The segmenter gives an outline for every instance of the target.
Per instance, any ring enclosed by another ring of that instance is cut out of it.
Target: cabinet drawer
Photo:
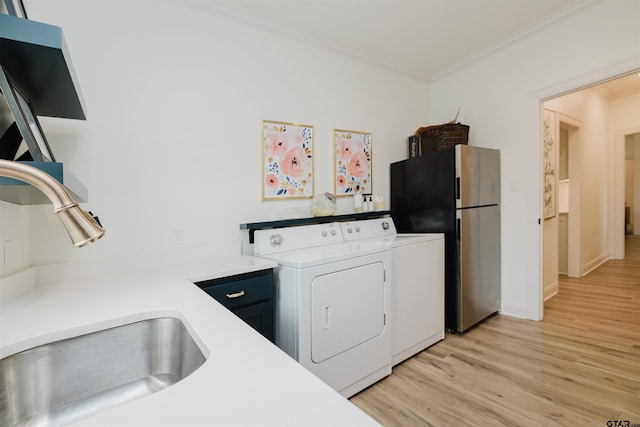
[[[231,310],[268,300],[273,299],[273,275],[272,270],[267,270],[263,271],[250,273],[205,281],[195,283],[208,294],[226,307]]]

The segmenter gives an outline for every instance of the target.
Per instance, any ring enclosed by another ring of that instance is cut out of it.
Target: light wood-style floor
[[[447,335],[445,339],[394,368],[391,375],[353,397],[351,401],[384,426],[555,426],[607,426],[608,420],[627,420],[631,426],[640,424],[640,236],[627,236],[626,259],[609,261],[583,278],[561,278],[558,294],[546,302],[544,320],[537,322],[496,315],[465,334]]]

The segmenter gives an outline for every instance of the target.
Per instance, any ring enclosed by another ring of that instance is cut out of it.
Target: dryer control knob
[[[360,232],[360,227],[358,226],[356,226],[355,229],[356,232]]]
[[[385,221],[386,222],[382,222],[382,227],[384,230],[388,230],[390,228],[389,223]]]
[[[282,243],[283,239],[281,235],[277,234],[272,234],[270,240],[272,246],[280,246]]]
[[[351,234],[353,231],[351,227],[348,227],[347,230],[347,232]]]
[[[331,235],[334,236],[336,235],[336,230],[334,229],[333,228],[330,232]]]
[[[323,237],[327,237],[328,234],[326,230],[323,230],[321,233],[321,234]]]

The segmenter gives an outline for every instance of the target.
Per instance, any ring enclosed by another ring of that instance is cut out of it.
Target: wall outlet
[[[173,229],[172,228],[170,239],[172,244],[175,245],[179,245],[184,244],[184,229],[181,227],[177,227]]]

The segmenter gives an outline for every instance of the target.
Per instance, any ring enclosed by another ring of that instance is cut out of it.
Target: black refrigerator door
[[[434,152],[422,156],[395,163],[390,164],[391,200],[390,204],[393,220],[399,233],[416,232],[455,232],[455,152],[453,148]]]

